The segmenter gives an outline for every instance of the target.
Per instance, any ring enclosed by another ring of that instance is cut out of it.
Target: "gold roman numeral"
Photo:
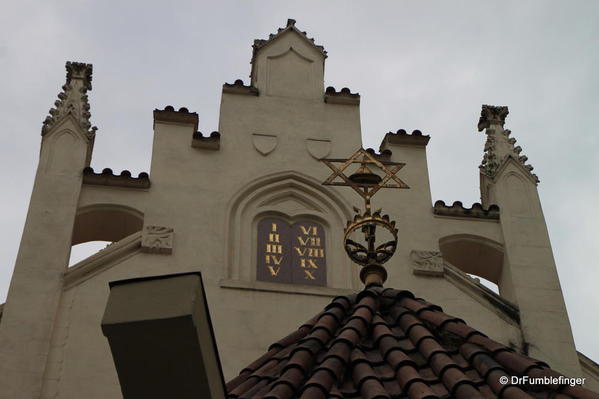
[[[266,244],[266,252],[269,253],[273,253],[282,254],[282,245],[274,244]]]
[[[301,225],[299,226],[304,235],[311,235],[315,236],[319,234],[318,233],[317,226],[310,226],[306,227],[306,226]]]
[[[313,259],[300,258],[300,266],[303,268],[312,268],[317,269],[318,267],[318,266]]]
[[[304,270],[304,274],[305,272],[304,278],[310,280],[316,280],[316,278],[313,274],[313,271],[305,269]]]

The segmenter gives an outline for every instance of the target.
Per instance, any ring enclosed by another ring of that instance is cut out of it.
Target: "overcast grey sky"
[[[199,112],[201,132],[217,130],[221,85],[242,77],[247,83],[253,38],[265,38],[291,18],[329,52],[325,70],[325,86],[347,87],[361,94],[361,118],[365,146],[376,148],[387,131],[419,129],[433,137],[428,147],[429,170],[434,200],[461,201],[467,206],[479,200],[478,171],[485,135],[476,131],[481,104],[508,105],[511,111],[506,123],[541,180],[539,189],[563,289],[578,349],[598,362],[599,267],[596,259],[599,191],[597,154],[599,146],[599,1],[388,1],[384,2],[332,1],[305,1],[287,5],[280,1],[101,1],[20,1],[3,4],[0,19],[0,176],[2,180],[0,244],[0,302],[5,298],[21,235],[38,158],[41,124],[65,80],[64,62],[68,60],[94,63],[93,91],[89,94],[93,123],[99,127],[91,166],[97,169],[130,170],[135,174],[149,169],[152,134],[152,110],[170,104]]]

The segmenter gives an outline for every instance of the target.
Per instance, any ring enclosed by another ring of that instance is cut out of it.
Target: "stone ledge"
[[[488,219],[498,220],[500,216],[499,206],[495,205],[491,205],[488,209],[484,209],[480,203],[474,203],[471,208],[465,208],[460,201],[455,201],[452,206],[447,206],[444,201],[439,200],[434,203],[433,212],[435,215],[446,216],[471,218]]]
[[[188,109],[183,107],[176,111],[173,106],[168,105],[162,110],[156,109],[153,111],[154,123],[159,122],[167,123],[186,124],[190,124],[194,126],[194,131],[198,131],[198,114],[194,112],[190,113]]]
[[[204,136],[201,132],[197,131],[193,134],[191,146],[195,148],[205,149],[210,150],[220,150],[220,133],[215,131],[210,134],[210,136]]]
[[[102,185],[116,187],[136,188],[147,189],[151,185],[148,174],[144,172],[139,173],[137,178],[131,176],[130,172],[126,170],[122,171],[119,175],[115,175],[110,168],[106,168],[100,173],[95,173],[93,167],[86,167],[83,171],[83,184]]]
[[[423,135],[420,130],[414,130],[412,134],[408,134],[404,129],[399,129],[396,133],[390,132],[386,134],[381,143],[380,148],[382,148],[386,145],[409,145],[426,146],[430,140],[430,135]]]
[[[271,292],[306,295],[333,297],[354,294],[356,290],[325,287],[319,287],[303,285],[274,283],[258,281],[244,281],[238,280],[224,279],[219,281],[219,286],[222,288],[236,289],[256,291]]]
[[[259,90],[253,86],[248,84],[246,87],[241,79],[237,79],[233,84],[228,83],[224,83],[222,91],[223,93],[234,94],[246,95],[259,96]]]
[[[350,89],[346,87],[337,92],[335,88],[331,86],[327,87],[325,92],[324,99],[325,103],[335,104],[350,105],[360,105],[360,97],[359,93],[351,93]]]

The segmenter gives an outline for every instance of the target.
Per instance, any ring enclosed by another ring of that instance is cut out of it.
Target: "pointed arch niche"
[[[313,178],[294,171],[287,171],[264,176],[249,183],[235,195],[230,204],[227,223],[226,267],[225,276],[226,281],[237,281],[241,283],[255,283],[257,272],[258,236],[257,231],[260,220],[274,217],[285,221],[290,224],[300,221],[308,221],[317,223],[325,229],[326,260],[327,266],[326,287],[353,290],[358,288],[359,279],[357,266],[352,264],[345,254],[343,247],[343,229],[347,220],[353,216],[348,203],[334,191],[323,186]],[[260,285],[282,286],[286,284],[259,281]],[[287,284],[293,287],[293,291],[301,291],[302,284]],[[310,286],[309,291],[313,292],[315,287]]]

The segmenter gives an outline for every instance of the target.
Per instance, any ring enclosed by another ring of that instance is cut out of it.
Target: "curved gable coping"
[[[72,266],[64,273],[63,290],[67,290],[86,281],[96,275],[104,271],[109,269],[122,261],[140,251],[141,245],[141,232],[136,232],[114,243]]]

